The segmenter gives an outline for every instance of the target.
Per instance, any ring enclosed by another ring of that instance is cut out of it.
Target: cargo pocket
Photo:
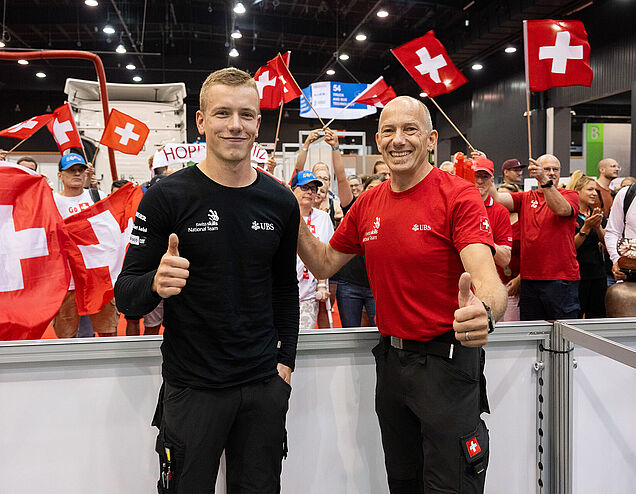
[[[478,492],[478,489],[484,485],[486,471],[489,459],[489,435],[488,430],[484,422],[480,420],[479,424],[474,431],[460,438],[460,444],[463,455],[460,460],[462,465],[462,492]]]
[[[157,489],[159,494],[163,494],[176,493],[178,488],[179,480],[183,465],[185,456],[185,452],[182,445],[174,441],[167,439],[165,433],[165,427],[162,427],[157,437],[156,444],[156,451],[159,456],[160,477],[157,483]]]

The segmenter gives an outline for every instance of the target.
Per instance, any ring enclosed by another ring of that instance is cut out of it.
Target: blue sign
[[[302,91],[311,102],[315,110],[321,118],[333,118],[346,120],[357,119],[376,113],[377,111],[376,107],[356,103],[346,106],[369,86],[365,84],[345,83],[328,81],[313,83]],[[304,118],[317,118],[316,114],[312,109],[305,98],[301,98],[300,112],[300,116]]]

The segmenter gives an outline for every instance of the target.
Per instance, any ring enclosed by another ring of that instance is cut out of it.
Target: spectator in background
[[[124,179],[120,179],[112,182],[111,187],[111,194],[115,192],[120,188],[127,184],[128,183],[130,183],[130,181]]]
[[[621,181],[619,190],[634,183],[636,183],[636,177],[629,176],[627,177],[626,177]]]
[[[383,179],[383,175],[379,174],[374,175],[370,176],[364,181],[363,187],[363,191],[366,191],[371,189],[379,185],[384,181]]]
[[[603,257],[601,249],[603,245],[605,236],[604,227],[607,221],[601,208],[595,207],[598,203],[595,180],[576,171],[572,176],[568,185],[568,189],[576,191],[579,196],[579,212],[577,216],[574,241],[577,252],[577,259],[580,271],[579,300],[581,307],[580,317],[591,318],[599,318],[606,317],[605,302],[605,296],[607,289],[606,276]]]
[[[453,175],[455,175],[455,166],[453,162],[451,161],[445,161],[440,164],[439,168],[442,170],[447,172]]]
[[[501,321],[520,321],[519,301],[520,275],[520,235],[519,214],[516,212],[509,212],[509,220],[511,224],[512,236],[512,241],[511,258],[509,264],[503,267],[497,266],[498,274],[505,285],[508,293],[508,297],[507,308]],[[506,192],[511,193],[517,191],[517,187],[511,184],[501,184],[498,188],[498,192]]]
[[[516,190],[513,192],[518,192],[523,191],[523,169],[527,167],[527,165],[522,165],[518,159],[508,159],[503,163],[502,168],[503,179],[502,184],[511,184]]]
[[[614,199],[606,229],[605,238],[605,244],[612,263],[612,271],[617,281],[627,279],[625,273],[621,271],[619,264],[619,259],[622,255],[618,252],[617,245],[620,238],[636,239],[636,200],[633,199],[636,194],[636,182],[632,184],[619,190]]]
[[[382,177],[381,180],[382,181],[390,179],[391,175],[390,169],[386,163],[381,160],[375,162],[373,169],[373,175],[379,175]]]
[[[560,177],[560,162],[554,155],[546,154],[531,162],[529,168],[530,176],[538,181],[540,187],[536,190],[512,193],[498,192],[492,184],[490,195],[509,210],[519,212],[521,244],[521,266],[520,310],[521,320],[549,320],[577,318],[579,313],[578,288],[580,278],[573,235],[575,222],[579,207],[578,194],[572,191],[556,188]]]
[[[334,230],[328,214],[314,207],[314,199],[319,187],[324,187],[321,181],[311,172],[303,170],[298,173],[292,178],[291,185],[292,190],[298,202],[301,216],[312,233],[323,242],[327,242],[333,234]],[[299,287],[300,330],[315,329],[317,321],[320,301],[326,300],[329,296],[326,279],[317,280],[304,264],[297,254],[297,275]]]
[[[598,196],[600,202],[600,206],[605,216],[609,217],[614,195],[610,187],[610,184],[613,179],[617,178],[621,169],[617,161],[611,158],[606,158],[599,161],[598,166],[599,176],[595,183]]]
[[[37,161],[33,158],[29,156],[23,156],[17,160],[17,164],[28,168],[34,171],[37,171],[38,165]]]
[[[61,193],[53,192],[54,201],[63,219],[86,209],[99,200],[105,198],[105,194],[96,189],[84,189],[85,178],[88,166],[83,157],[75,153],[69,153],[61,157],[58,167],[58,177],[64,186]],[[74,281],[71,276],[69,288],[58,313],[52,321],[57,338],[70,338],[75,337],[78,331],[80,317],[77,312]],[[115,336],[119,315],[113,298],[102,309],[99,313],[90,315],[90,319],[93,329],[101,336]]]
[[[363,190],[361,178],[356,175],[350,175],[347,179],[348,182],[351,189],[352,194],[354,198],[357,198]]]

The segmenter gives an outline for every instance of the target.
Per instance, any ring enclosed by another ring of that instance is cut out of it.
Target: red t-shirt
[[[429,340],[452,329],[454,312],[458,307],[458,280],[464,269],[458,252],[471,243],[483,243],[493,248],[491,228],[481,197],[476,187],[463,179],[434,168],[423,180],[409,190],[398,193],[391,191],[389,180],[360,195],[330,241],[330,245],[339,252],[357,254],[365,256],[370,284],[376,303],[376,322],[381,334],[416,340]]]
[[[574,243],[574,236],[575,224],[579,209],[579,200],[577,192],[564,189],[557,189],[573,208],[573,214],[567,217],[554,214],[547,205],[544,195],[534,190],[525,192],[511,193],[514,204],[514,211],[519,212],[519,219],[521,238],[521,260],[520,273],[522,279],[533,280],[567,280],[571,281],[580,279],[579,270]]]

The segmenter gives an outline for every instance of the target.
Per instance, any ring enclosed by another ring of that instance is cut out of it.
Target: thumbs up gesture
[[[176,234],[172,233],[169,238],[168,248],[161,260],[153,281],[152,288],[159,296],[165,299],[174,295],[178,295],[186,284],[186,281],[189,276],[189,260],[179,256],[178,246],[179,240]]]
[[[477,347],[485,345],[488,339],[488,318],[487,313],[481,300],[474,295],[471,290],[472,281],[470,273],[465,272],[460,276],[458,297],[459,307],[454,314],[453,328],[455,332],[455,337],[463,345],[469,347]]]

